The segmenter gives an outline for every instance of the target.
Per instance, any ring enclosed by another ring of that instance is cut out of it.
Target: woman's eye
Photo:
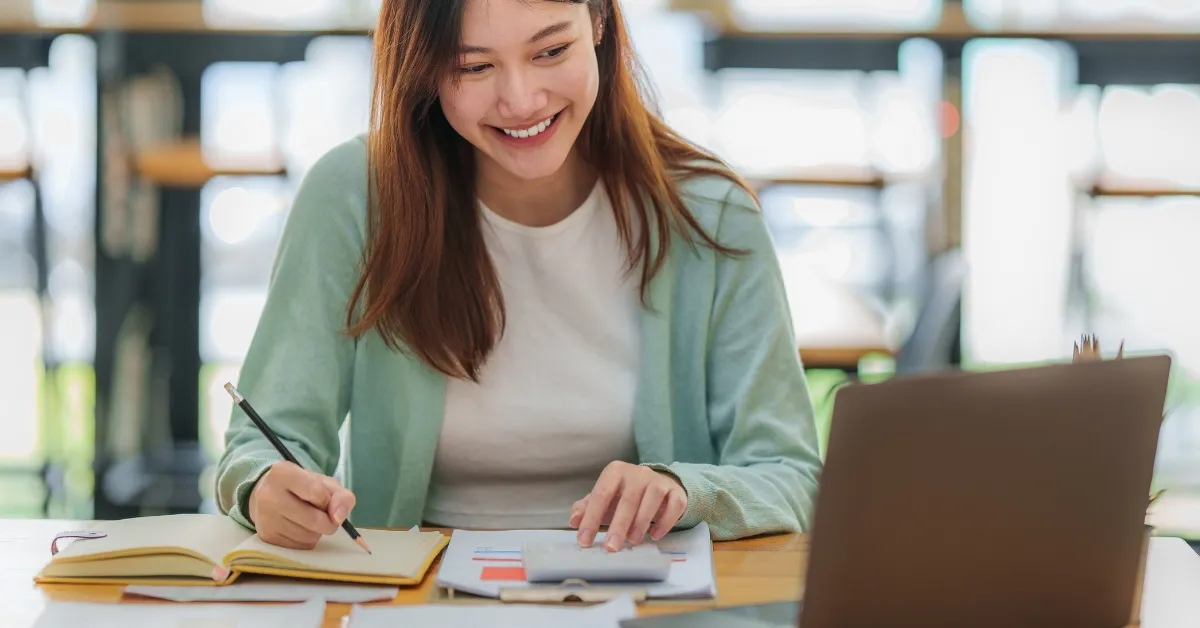
[[[569,44],[550,49],[544,52],[542,56],[546,58],[554,58],[560,56],[569,48]]]
[[[488,68],[488,64],[478,64],[476,65],[470,65],[461,67],[460,70],[463,74],[478,74],[484,71]]]

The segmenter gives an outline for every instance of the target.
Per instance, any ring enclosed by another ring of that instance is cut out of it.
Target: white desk
[[[1200,628],[1200,557],[1181,538],[1151,538],[1143,593],[1142,628]]]

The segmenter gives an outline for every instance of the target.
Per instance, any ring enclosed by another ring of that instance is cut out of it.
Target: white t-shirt
[[[636,462],[632,420],[639,354],[639,274],[624,274],[625,258],[611,207],[602,185],[598,183],[585,202],[565,219],[548,227],[529,227],[507,220],[482,205],[484,237],[502,287],[507,319],[505,332],[482,370],[479,385],[451,377],[447,384],[444,420],[423,520],[430,524],[458,528],[567,528],[571,505],[589,493],[606,464],[616,460]]]

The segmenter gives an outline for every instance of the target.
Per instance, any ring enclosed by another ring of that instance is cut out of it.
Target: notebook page
[[[215,566],[220,564],[227,552],[254,534],[227,516],[203,514],[176,514],[97,522],[89,528],[107,533],[105,538],[74,540],[57,554],[56,559],[83,557],[110,552],[121,552],[151,547],[181,547],[194,551],[210,560]]]
[[[373,552],[368,554],[356,544],[344,530],[339,529],[335,534],[323,536],[312,550],[296,550],[266,543],[257,536],[249,537],[237,548],[237,552],[254,551],[278,557],[314,571],[337,573],[395,577],[416,577],[443,537],[440,532],[424,532],[359,529]],[[276,566],[274,561],[236,556],[232,564],[252,564],[262,566]]]

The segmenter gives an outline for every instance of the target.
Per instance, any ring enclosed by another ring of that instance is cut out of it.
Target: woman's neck
[[[491,210],[505,219],[528,226],[539,227],[556,224],[574,212],[588,197],[595,185],[597,173],[583,161],[573,150],[563,166],[553,175],[538,180],[525,180],[514,177],[489,158],[480,155],[478,159],[477,193],[481,201]]]

